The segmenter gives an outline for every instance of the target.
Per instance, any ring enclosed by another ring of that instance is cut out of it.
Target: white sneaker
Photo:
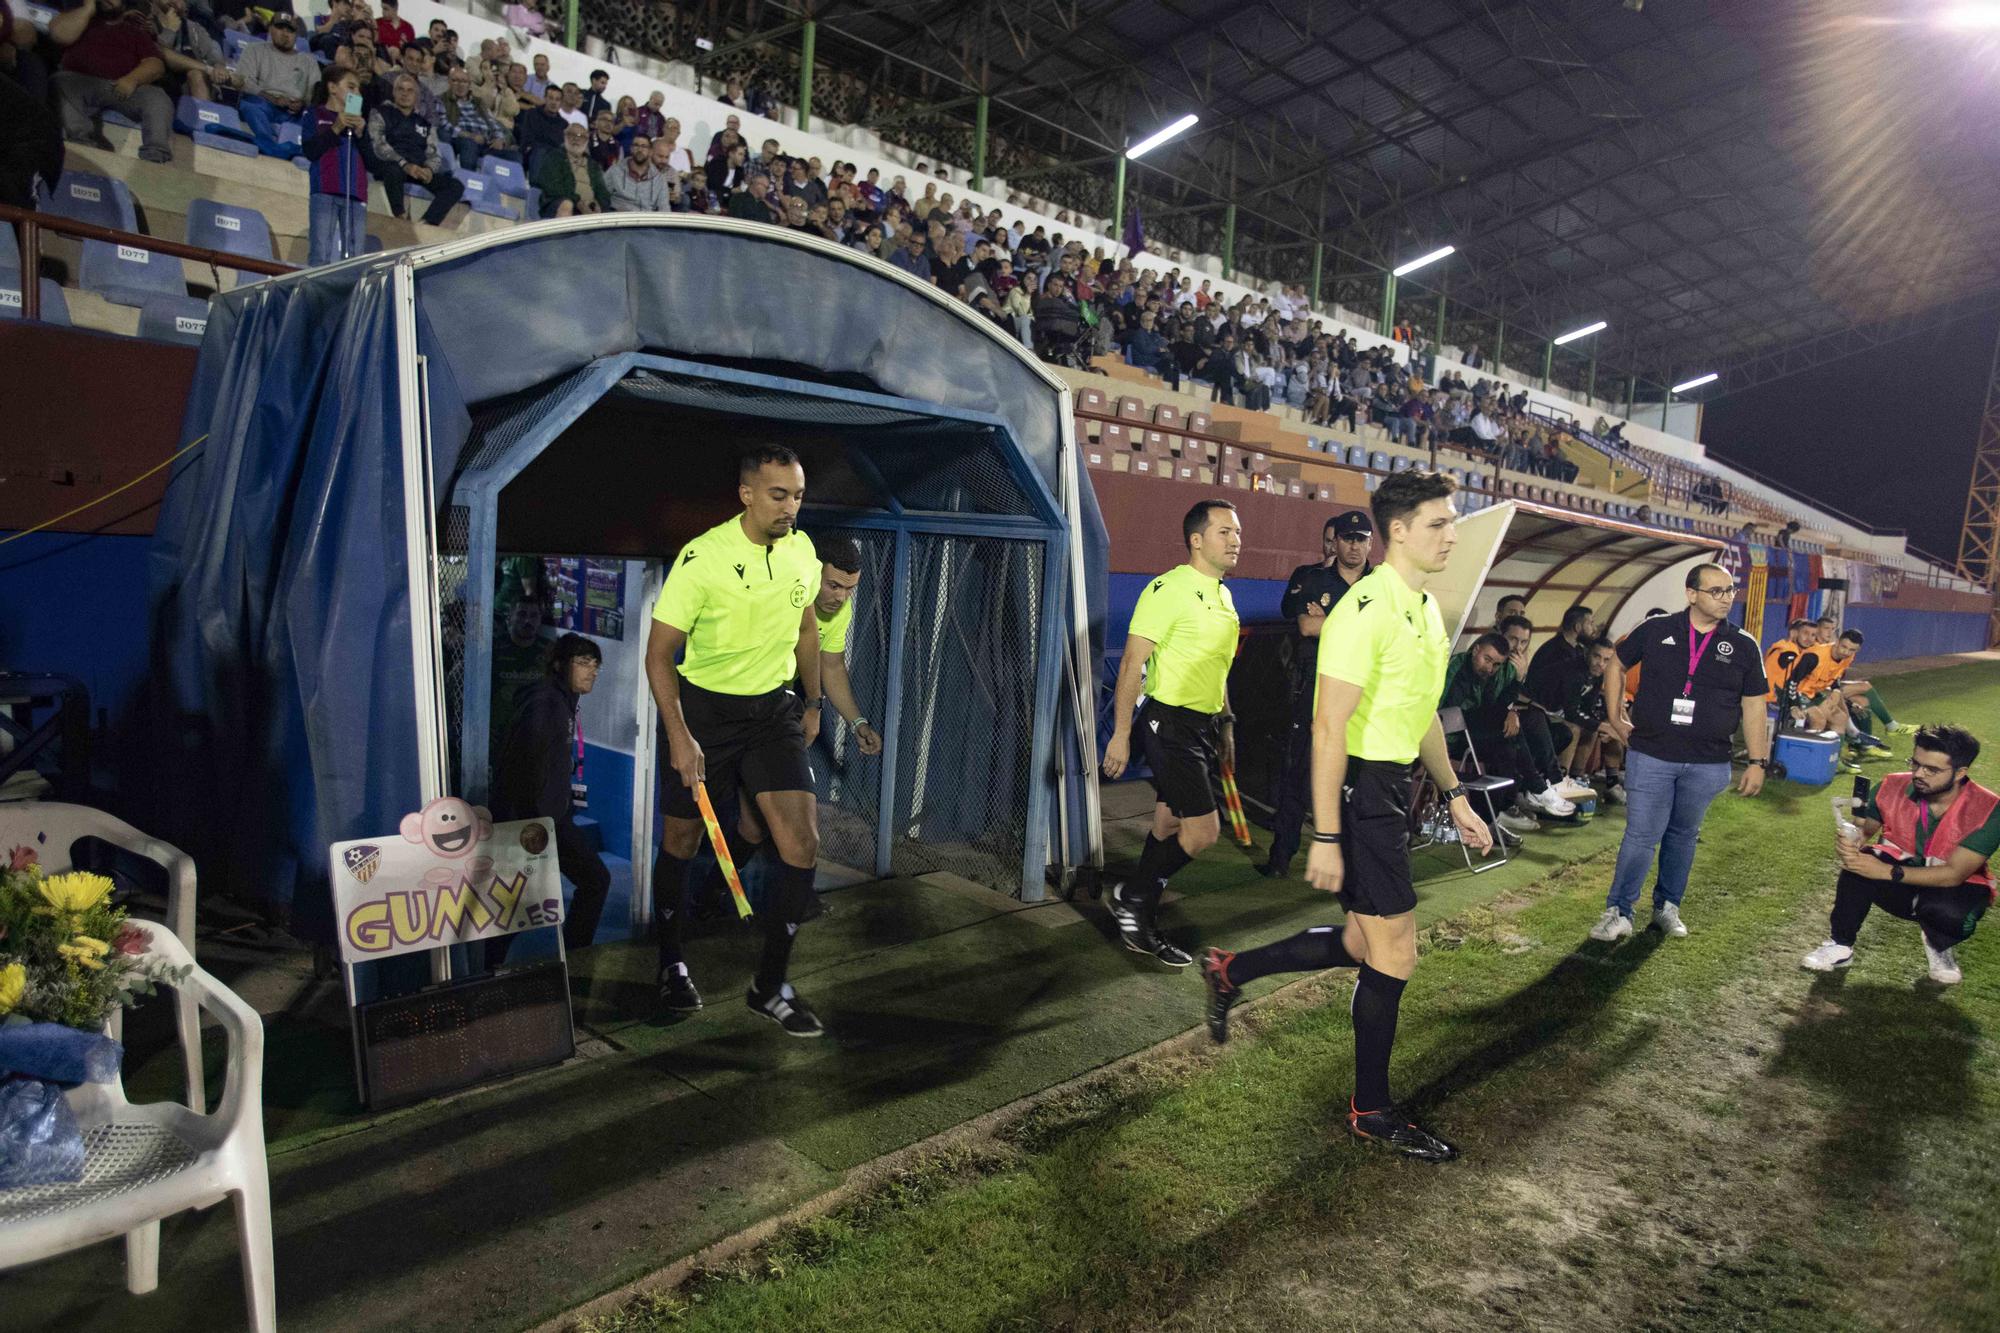
[[[1801,968],[1818,972],[1830,972],[1850,965],[1855,952],[1851,946],[1843,945],[1829,939],[1801,959]]]
[[[1615,908],[1607,908],[1589,933],[1591,939],[1604,942],[1611,942],[1632,935],[1633,929],[1632,921]]]
[[[1669,903],[1660,905],[1653,913],[1652,925],[1671,938],[1684,938],[1688,933],[1687,928],[1680,916],[1677,905]]]
[[[1555,817],[1567,817],[1574,814],[1576,808],[1574,804],[1557,793],[1556,788],[1548,788],[1539,793],[1530,793],[1525,796],[1526,803],[1535,809]]]
[[[1928,974],[1931,980],[1941,985],[1955,985],[1962,981],[1962,973],[1957,963],[1954,950],[1950,947],[1942,950],[1933,949],[1926,939],[1924,946],[1928,962]]]
[[[1589,786],[1578,781],[1571,777],[1565,776],[1560,782],[1554,785],[1553,790],[1559,796],[1572,802],[1580,800],[1597,798],[1597,792]]]
[[[1539,831],[1541,825],[1532,817],[1509,810],[1500,812],[1496,821],[1504,831],[1517,836],[1522,834]]]

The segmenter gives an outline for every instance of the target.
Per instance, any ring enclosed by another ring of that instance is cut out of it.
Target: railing
[[[1901,537],[1906,535],[1906,529],[1878,527],[1851,515],[1823,501],[1811,497],[1786,484],[1773,479],[1733,459],[1717,457],[1716,462],[1814,511],[1824,514],[1872,536],[1887,537]]]
[[[272,277],[296,271],[294,266],[204,248],[0,204],[0,222],[11,222],[16,228],[21,260],[22,318],[36,321],[40,316],[40,254],[43,231],[78,239],[113,243],[208,265],[211,269],[228,268]]]

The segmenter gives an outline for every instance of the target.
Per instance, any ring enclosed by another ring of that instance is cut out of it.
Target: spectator
[[[186,0],[152,0],[152,14],[158,53],[168,69],[159,86],[171,99],[184,92],[200,100],[215,100],[215,89],[228,86],[230,75],[216,40],[201,25],[186,21]]]
[[[36,208],[35,192],[37,180],[52,186],[61,173],[64,155],[61,123],[44,98],[35,89],[47,87],[42,67],[32,51],[35,30],[23,20],[14,20],[6,0],[0,0],[0,203],[24,209]],[[0,235],[0,244],[8,243],[9,237]]]
[[[528,92],[536,98],[541,98],[550,85],[549,77],[550,67],[549,57],[545,54],[535,54],[532,59],[533,71],[525,80]]]
[[[806,205],[804,199],[796,196],[782,197],[774,192],[766,195],[767,200],[782,210],[781,223],[788,229],[805,231],[808,221]]]
[[[1158,330],[1156,313],[1151,308],[1141,312],[1126,341],[1126,353],[1131,365],[1159,374],[1175,392],[1180,388],[1178,370],[1168,350],[1168,342]]]
[[[1033,305],[1039,294],[1039,278],[1031,272],[1024,275],[1003,298],[1001,309],[1003,316],[1008,320],[1015,335],[1022,343],[1032,349],[1034,345],[1032,317]]]
[[[871,257],[880,257],[880,251],[883,240],[882,227],[877,223],[869,223],[864,226],[858,236],[849,242],[849,248]]]
[[[566,125],[562,152],[544,153],[531,181],[541,192],[540,213],[545,218],[604,212],[607,207],[609,192],[601,170],[588,151],[588,132],[579,125]]]
[[[679,147],[675,139],[664,136],[650,140],[649,153],[655,173],[665,181],[671,208],[677,211],[686,211],[689,206],[689,194],[694,188],[690,156],[686,149]],[[671,131],[678,132],[678,123],[669,118],[666,123]]]
[[[596,69],[589,76],[588,89],[581,97],[580,108],[587,121],[594,123],[600,112],[613,112],[616,124],[615,107],[608,94],[609,73],[602,69]]]
[[[736,108],[754,116],[765,117],[768,110],[768,102],[760,90],[747,89],[743,77],[731,77],[726,80],[724,94],[719,100],[722,104]]]
[[[707,165],[705,179],[710,211],[728,211],[730,202],[734,196],[745,191],[750,176],[746,166],[748,151],[747,146],[739,141],[732,146],[724,158],[710,160]],[[764,213],[771,212],[767,206]]]
[[[369,114],[368,142],[377,178],[381,180],[392,215],[407,220],[404,193],[406,182],[412,182],[428,190],[433,197],[422,219],[427,225],[438,226],[463,195],[463,184],[451,173],[440,150],[435,126],[418,112],[418,86],[415,77],[406,73],[395,76],[391,102]]]
[[[108,150],[112,147],[102,132],[100,117],[105,110],[114,110],[138,122],[142,128],[141,158],[156,163],[171,162],[172,102],[157,84],[167,69],[144,13],[126,9],[122,0],[96,0],[56,15],[48,24],[47,35],[55,45],[66,49],[53,80],[66,139]]]
[[[784,180],[783,192],[786,198],[799,197],[804,199],[809,209],[823,203],[826,197],[824,185],[815,177],[809,174],[809,162],[803,158],[792,158],[789,164],[789,171]]]
[[[912,227],[907,230],[903,246],[892,253],[888,261],[920,281],[935,285],[924,233]]]
[[[531,175],[543,154],[561,151],[567,123],[560,113],[561,94],[559,87],[545,87],[541,105],[523,110],[516,118],[514,125],[514,138]]]
[[[482,104],[490,116],[501,124],[511,126],[521,112],[537,104],[537,99],[526,90],[526,69],[519,64],[508,62],[500,85],[487,94]],[[475,96],[480,96],[480,91],[475,83]]]
[[[426,81],[429,70],[427,53],[419,46],[413,44],[402,49],[398,65],[390,69],[377,80],[376,106],[393,102],[395,82],[407,74],[416,84],[416,112],[434,126],[442,120],[437,98],[431,92]]]
[[[614,114],[608,107],[596,112],[587,140],[587,150],[593,162],[602,170],[607,169],[623,156],[617,136]]]
[[[1214,346],[1201,371],[1201,377],[1212,386],[1212,400],[1234,406],[1237,383],[1236,356],[1236,340],[1234,332],[1225,332]]]
[[[380,0],[381,17],[375,22],[377,45],[386,52],[398,53],[416,38],[413,27],[399,16],[397,0]]]
[[[735,143],[743,142],[740,127],[740,118],[732,114],[726,118],[724,127],[713,135],[704,160],[712,161],[726,154],[729,147],[733,147]]]
[[[561,114],[568,123],[582,127],[588,132],[590,125],[589,119],[582,110],[583,94],[575,83],[563,83],[562,88]]]
[[[449,76],[446,96],[441,101],[441,118],[438,128],[441,139],[448,140],[462,168],[468,171],[479,171],[482,158],[489,155],[516,162],[521,160],[507,131],[484,112],[472,95],[470,73],[462,67]]]
[[[665,173],[655,169],[651,153],[651,140],[636,135],[632,141],[632,151],[603,174],[611,211],[641,211],[664,212],[671,208],[672,191]]]
[[[360,76],[351,70],[331,70],[321,89],[319,103],[308,113],[302,152],[310,161],[309,264],[317,266],[364,253],[368,170],[362,156],[361,137],[366,128],[365,117],[346,111],[347,97],[358,94]]]
[[[543,38],[549,35],[548,23],[540,8],[539,0],[511,0],[503,9],[503,20],[510,27],[533,38]]]

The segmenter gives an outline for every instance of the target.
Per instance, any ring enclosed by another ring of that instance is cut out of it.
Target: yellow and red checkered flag
[[[698,807],[715,855],[730,890],[740,918],[750,918],[752,911],[703,780],[696,782],[695,791]]]
[[[1223,763],[1221,770],[1224,797],[1230,824],[1235,841],[1241,846],[1248,847],[1253,843],[1231,766]]]

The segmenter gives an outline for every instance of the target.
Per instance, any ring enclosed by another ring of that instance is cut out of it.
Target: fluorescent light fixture
[[[1440,248],[1421,256],[1393,269],[1393,276],[1401,277],[1447,257],[1455,253],[1455,246],[1445,245]]]
[[[1192,113],[1183,116],[1166,127],[1127,149],[1124,155],[1129,159],[1136,159],[1183,133],[1198,123],[1198,116]]]
[[[1671,387],[1671,393],[1682,393],[1717,380],[1719,377],[1718,373],[1710,372]]]
[[[1608,323],[1601,320],[1571,331],[1553,339],[1555,345],[1560,346],[1603,330],[1608,327]]]
[[[1935,22],[1938,27],[1957,30],[1987,30],[2000,29],[2000,3],[1965,3],[1951,6],[1938,15]]]

